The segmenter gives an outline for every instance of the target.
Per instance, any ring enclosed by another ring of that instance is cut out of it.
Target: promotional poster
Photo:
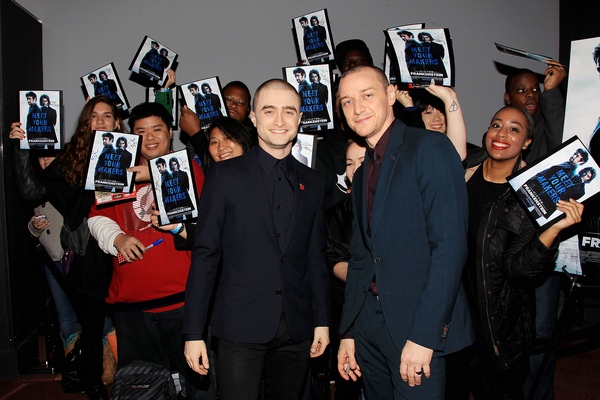
[[[226,104],[223,98],[221,87],[218,76],[204,79],[187,83],[179,86],[181,97],[189,109],[195,112],[199,119],[201,128],[203,130],[207,129],[216,119],[222,116],[229,116]]]
[[[450,34],[448,29],[409,29],[400,27],[384,31],[385,35],[393,50],[391,54],[392,61],[391,66],[397,68],[397,83],[404,83],[411,87],[422,87],[430,84],[433,79],[437,85],[454,86],[455,75],[454,70],[454,59]]]
[[[20,149],[48,150],[57,150],[63,148],[62,137],[63,139],[63,120],[62,91],[40,90],[23,90],[19,92],[19,109],[21,128],[26,132],[26,139],[20,141]]]
[[[333,43],[330,26],[326,9],[321,10],[305,14],[292,19],[292,24],[299,61],[306,60],[310,64],[328,63],[334,60],[333,50],[335,47]]]
[[[166,72],[173,64],[176,60],[178,55],[174,51],[148,36],[145,36],[129,68],[129,70],[139,75],[149,82],[152,86],[162,86],[167,77]]]
[[[126,111],[130,109],[130,106],[115,68],[114,64],[111,62],[81,77],[80,79],[85,90],[85,96],[91,98],[98,96],[105,96],[111,99],[119,111]]]
[[[598,160],[600,155],[600,37],[571,41],[571,53],[570,57],[564,128],[562,140],[566,140],[576,135],[589,148],[590,154]],[[583,221],[578,235],[571,239],[575,246],[568,247],[565,241],[561,242],[559,249],[559,258],[564,254],[573,254],[572,248],[579,244],[578,257],[570,257],[571,263],[564,263],[569,272],[574,274],[600,277],[600,210],[597,199],[586,205],[586,215]],[[557,260],[556,266],[559,271],[563,266]]]
[[[134,134],[129,134],[120,132],[98,131],[94,131],[93,139],[89,162],[84,188],[87,190],[94,190],[99,192],[118,193],[130,193],[134,191],[135,173],[127,171],[128,168],[134,166],[136,161],[139,157],[139,152],[141,145],[141,136]]]
[[[309,167],[314,169],[316,165],[317,141],[317,135],[298,133],[296,140],[292,148],[292,154],[294,158],[295,158],[303,164]]]
[[[296,88],[301,98],[301,110],[302,114],[300,132],[313,132],[318,130],[333,129],[333,103],[331,87],[331,76],[328,64],[318,64],[320,65],[307,66],[287,67],[283,68],[283,76],[286,81]]]
[[[584,202],[600,191],[600,179],[596,176],[600,170],[596,162],[590,155],[587,149],[577,137],[573,137],[547,156],[512,175],[507,179],[519,199],[539,226],[543,228],[555,222],[556,219],[565,217],[563,212],[557,210],[556,203],[560,200],[574,199],[580,202]]]
[[[384,59],[384,63],[383,70],[387,77],[390,84],[396,84],[399,79],[399,74],[397,62],[396,58],[394,54],[394,49],[387,37],[386,31],[390,32],[394,32],[404,30],[425,29],[425,23],[416,23],[412,24],[394,27],[384,30],[385,42]]]
[[[198,214],[197,201],[197,190],[194,183],[193,170],[186,149],[182,150],[149,160],[148,165],[150,170],[151,180],[156,202],[157,208],[160,212],[159,225],[164,225],[191,220],[197,218]]]

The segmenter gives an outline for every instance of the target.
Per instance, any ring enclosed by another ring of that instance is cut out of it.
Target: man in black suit
[[[186,290],[186,307],[184,321],[185,354],[189,365],[196,372],[205,375],[210,367],[205,342],[210,300],[215,287],[215,293],[211,321],[211,334],[219,338],[218,355],[219,362],[218,377],[220,399],[256,399],[264,369],[266,399],[298,399],[305,382],[305,375],[309,358],[321,356],[328,344],[330,317],[329,277],[326,259],[326,235],[324,213],[324,180],[319,173],[303,165],[292,157],[291,150],[301,117],[299,95],[293,87],[283,80],[275,79],[264,83],[256,91],[251,118],[257,128],[259,144],[242,156],[216,164],[209,169],[198,208],[199,212],[192,263]],[[220,266],[219,279],[215,279]]]

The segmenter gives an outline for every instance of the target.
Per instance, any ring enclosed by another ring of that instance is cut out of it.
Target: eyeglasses
[[[230,96],[226,96],[225,98],[227,105],[231,105],[235,104],[239,107],[247,107],[249,103],[244,100],[240,99],[236,99]]]

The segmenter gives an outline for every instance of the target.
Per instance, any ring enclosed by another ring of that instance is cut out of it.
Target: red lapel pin
[[[299,185],[300,190],[304,190],[305,188],[303,184],[301,182]]]

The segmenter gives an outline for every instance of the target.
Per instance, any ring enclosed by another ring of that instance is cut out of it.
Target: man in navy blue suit
[[[266,82],[257,89],[250,117],[257,128],[259,144],[242,156],[210,166],[198,206],[199,212],[193,256],[193,263],[188,277],[184,323],[185,353],[188,363],[193,370],[204,375],[210,367],[204,338],[209,314],[209,307],[214,286],[214,306],[210,320],[211,334],[218,338],[218,385],[220,399],[257,399],[263,370],[265,382],[264,395],[266,400],[298,399],[304,385],[309,357],[321,356],[329,342],[330,307],[329,278],[326,256],[326,237],[324,205],[324,178],[317,172],[303,165],[292,156],[291,151],[301,118],[300,97],[294,88],[283,80],[275,79]]]
[[[395,88],[389,84],[381,69],[369,66],[359,66],[345,73],[341,79],[339,89],[340,104],[349,125],[358,135],[365,138],[368,146],[364,164],[355,174],[352,189],[354,214],[351,251],[340,331],[343,336],[338,354],[338,369],[343,378],[356,380],[362,374],[365,396],[370,399],[443,399],[445,387],[445,355],[460,350],[474,342],[467,301],[461,280],[467,250],[466,239],[468,213],[464,173],[457,153],[446,135],[409,127],[394,118]]]

